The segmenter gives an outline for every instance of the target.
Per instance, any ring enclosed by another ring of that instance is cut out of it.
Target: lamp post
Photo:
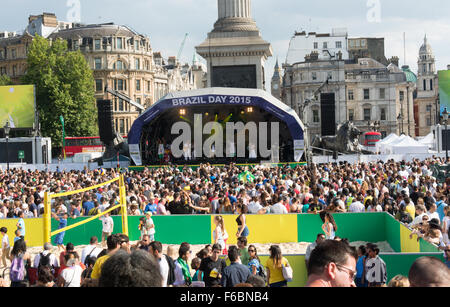
[[[444,123],[445,127],[445,141],[446,159],[446,164],[448,160],[448,152],[447,135],[447,129],[449,114],[447,110],[447,108],[445,108],[442,114],[443,116]]]
[[[7,166],[7,170],[9,174],[9,150],[8,146],[9,144],[9,140],[10,126],[9,121],[7,121],[4,127],[4,131],[6,140],[6,152]]]
[[[403,134],[403,127],[401,126],[400,125],[402,125],[403,121],[403,118],[401,112],[398,117],[397,118],[397,119],[399,123],[399,125],[401,128],[399,128],[399,131],[400,135]]]

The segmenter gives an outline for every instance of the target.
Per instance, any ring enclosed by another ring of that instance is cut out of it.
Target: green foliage
[[[0,75],[0,86],[4,86],[13,85],[13,84],[10,78],[8,77],[10,76],[4,75]]]
[[[34,84],[36,88],[37,107],[43,136],[52,138],[53,147],[62,147],[62,124],[59,118],[62,114],[65,121],[65,128],[66,136],[95,136],[98,132],[93,74],[86,60],[80,51],[73,52],[68,50],[66,41],[59,39],[51,43],[44,38],[37,35],[30,47],[27,60],[27,73],[21,81],[25,84]]]

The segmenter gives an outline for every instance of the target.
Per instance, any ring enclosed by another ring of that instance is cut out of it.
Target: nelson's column
[[[246,88],[265,89],[265,79],[264,64],[268,57],[272,56],[272,49],[270,44],[262,39],[260,32],[255,22],[251,16],[251,0],[218,0],[218,20],[214,25],[214,29],[209,33],[207,39],[200,45],[196,47],[197,53],[207,60],[208,70],[208,87],[223,87]]]

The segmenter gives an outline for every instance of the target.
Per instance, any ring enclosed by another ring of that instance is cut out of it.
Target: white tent
[[[390,145],[397,143],[401,141],[406,137],[405,135],[399,136],[394,133],[392,134],[391,134],[380,142],[379,147],[377,148],[380,153],[383,154],[389,153],[388,149],[390,148]]]
[[[392,143],[387,146],[387,150],[388,150],[390,154],[402,154],[415,153],[413,154],[428,153],[429,151],[428,146],[423,144],[421,144],[410,137],[406,136],[401,140],[394,143]]]
[[[391,134],[382,140],[376,143],[376,152],[382,152],[382,149],[384,149],[384,145],[389,144],[389,143],[394,141],[398,139],[399,137],[394,133]]]
[[[435,140],[434,135],[432,132],[425,137],[418,141],[420,144],[427,145],[430,149],[434,147],[435,147]]]

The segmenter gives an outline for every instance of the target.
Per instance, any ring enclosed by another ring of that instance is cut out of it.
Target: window
[[[147,92],[150,92],[151,90],[151,81],[147,81]]]
[[[3,59],[4,57],[4,52],[2,51],[0,51],[0,59]]]
[[[403,103],[404,99],[404,95],[405,95],[404,91],[400,91],[399,93],[399,97],[400,101],[402,101]]]
[[[340,41],[336,41],[336,48],[342,48],[342,42]]]
[[[313,122],[315,123],[319,123],[320,119],[319,121],[319,112],[320,111],[316,110],[311,111],[313,112]]]
[[[114,89],[119,91],[123,91],[126,90],[126,84],[124,80],[119,79],[117,80],[118,79],[114,80]]]
[[[140,70],[140,59],[135,59],[135,68],[136,70]]]
[[[370,77],[370,73],[368,72],[363,72],[362,75],[363,80],[370,80],[371,78]]]
[[[134,43],[135,50],[139,50],[139,41],[137,40],[135,40]]]
[[[95,39],[94,43],[95,47],[95,50],[101,50],[101,40],[99,39]]]
[[[124,119],[120,119],[119,122],[119,133],[123,134],[121,135],[125,134],[125,121]]]
[[[430,91],[434,90],[433,89],[433,81],[434,80],[430,79]]]
[[[425,64],[423,64],[423,73],[426,73],[427,71],[427,65]]]
[[[429,112],[431,112],[432,108],[432,106],[431,105],[427,105],[426,107],[426,111]]]
[[[101,79],[97,79],[95,80],[96,88],[96,92],[102,92],[103,90],[103,83]]]
[[[427,87],[426,80],[423,80],[423,90],[426,91],[427,89]]]
[[[116,39],[117,43],[117,49],[123,49],[123,43],[122,38],[118,38]]]
[[[332,80],[332,72],[328,72],[327,76],[327,80]]]
[[[141,80],[136,80],[136,91],[141,91]]]
[[[137,98],[136,101],[138,104],[141,104],[141,100],[142,102],[141,98]]]
[[[114,64],[113,69],[122,70],[124,69],[124,65],[122,61],[120,60],[119,60]]]
[[[6,67],[0,67],[0,75],[5,75],[6,73]]]
[[[370,100],[370,89],[364,89],[364,100]]]
[[[123,112],[124,110],[124,102],[123,100],[119,98],[119,105],[118,103],[119,107],[118,110]]]
[[[349,90],[348,93],[348,100],[354,100],[354,91],[353,90]]]
[[[95,58],[95,69],[101,69],[102,67],[102,59],[100,58]]]
[[[385,108],[381,108],[381,112],[380,119],[382,121],[386,121],[386,110]]]
[[[385,99],[385,88],[380,88],[379,91],[379,98],[381,99]]]
[[[312,80],[317,80],[317,73],[316,72],[312,72]]]
[[[15,59],[16,57],[16,49],[11,49],[11,55],[12,59]]]
[[[365,47],[366,45],[366,40],[361,40],[361,47]]]
[[[318,42],[314,42],[314,49],[318,49]]]
[[[431,118],[427,117],[427,125],[428,127],[432,125]]]
[[[349,121],[354,121],[354,109],[349,109]]]
[[[364,111],[364,121],[370,121],[371,119],[371,109],[369,108],[365,108]]]
[[[14,65],[13,68],[13,76],[16,76],[17,72],[17,65]]]
[[[328,48],[328,44],[329,43],[325,42],[323,44],[323,49],[327,49]]]

